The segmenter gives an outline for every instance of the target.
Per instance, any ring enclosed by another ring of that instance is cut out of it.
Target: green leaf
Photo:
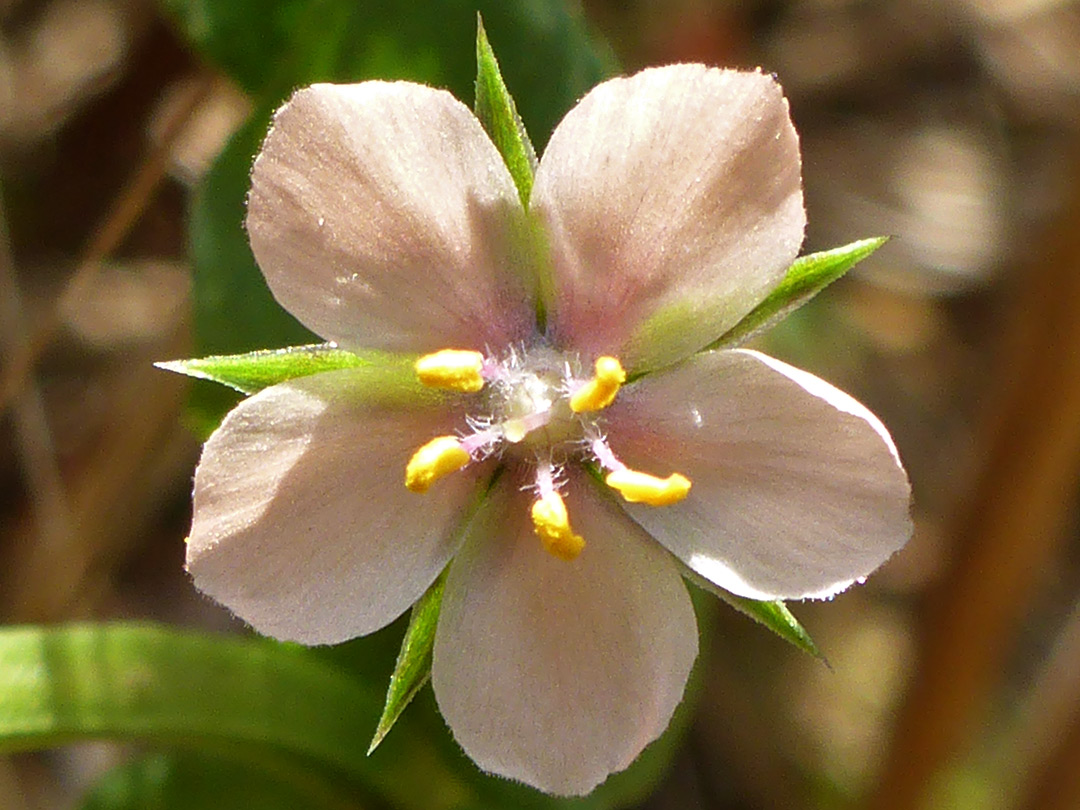
[[[760,601],[738,596],[721,588],[685,566],[682,574],[697,586],[721,599],[740,612],[763,625],[794,646],[827,664],[828,662],[809,634],[801,625],[782,600]]]
[[[207,808],[225,808],[233,810],[360,810],[361,805],[344,797],[322,796],[251,763],[218,753],[213,754],[189,751],[145,755],[106,772],[83,798],[80,810],[203,810]]]
[[[373,757],[366,757],[366,738],[379,713],[379,695],[304,648],[256,639],[204,635],[143,623],[112,623],[52,627],[14,627],[0,630],[0,752],[34,751],[82,739],[105,738],[139,740],[212,752],[226,750],[247,756],[310,790],[310,782],[320,783],[327,796],[358,791],[401,808],[453,808],[472,801],[472,795],[436,748],[419,736],[400,733]]]
[[[359,367],[378,367],[388,375],[400,376],[403,382],[412,378],[414,358],[373,352],[361,355],[336,348],[333,344],[310,344],[279,349],[255,351],[236,355],[221,355],[182,360],[158,362],[153,365],[160,368],[200,379],[214,381],[249,395],[281,382],[322,372]]]
[[[383,711],[367,754],[372,753],[379,745],[417,693],[430,680],[433,647],[446,577],[446,569],[412,607],[409,622],[390,682]]]
[[[324,2],[262,2],[256,17],[252,3],[230,1],[225,3],[214,0],[158,0],[160,4],[172,18],[177,27],[202,54],[230,75],[250,94],[257,95],[276,77],[277,66],[265,64],[268,52],[290,54],[299,31],[304,30],[306,18],[312,17],[316,11],[326,11]]]
[[[518,191],[523,206],[527,211],[538,162],[535,150],[511,95],[504,82],[499,65],[487,36],[481,17],[478,12],[477,19],[476,60],[477,66],[474,112],[503,158]],[[537,319],[539,331],[543,333],[546,320],[546,312],[554,298],[547,235],[540,223],[533,218],[526,218],[516,236],[516,244],[511,253],[529,267],[524,275],[535,278],[537,286]]]
[[[263,348],[317,343],[320,339],[297,321],[275,301],[254,260],[243,228],[251,162],[266,132],[272,105],[267,105],[234,135],[212,166],[195,193],[190,211],[188,248],[193,262],[193,292],[195,349],[200,355],[227,354]]]
[[[378,747],[413,699],[431,678],[432,655],[449,563],[412,608],[407,629],[404,634],[388,689],[383,710],[368,750],[369,755]],[[504,472],[500,466],[487,480],[479,482],[459,522],[459,531],[464,531],[491,488]]]
[[[461,100],[471,97],[476,71],[473,49],[477,12],[482,13],[487,30],[503,51],[502,72],[521,100],[520,113],[532,132],[547,134],[582,93],[616,70],[610,50],[589,33],[582,13],[564,0],[428,0],[424,3],[388,0],[250,0],[159,0],[183,35],[208,59],[221,67],[260,103],[278,104],[293,88],[317,81],[355,81],[374,78],[418,81],[447,88]]]
[[[342,377],[342,384],[353,386],[358,393],[387,405],[426,406],[443,402],[444,393],[419,385],[414,372],[414,356],[372,351],[354,353],[339,349],[330,344],[312,344],[279,349],[254,351],[235,355],[220,355],[182,360],[157,362],[155,366],[200,380],[218,383],[248,396],[267,387],[297,378],[325,372],[352,371]],[[194,389],[186,416],[190,427],[203,439],[208,438],[220,422],[223,415],[239,403],[236,395],[218,387],[200,385]]]
[[[535,151],[515,104],[504,82],[494,53],[488,40],[481,17],[478,13],[476,48],[477,72],[474,109],[477,117],[502,156],[519,192],[523,207],[528,207],[534,176],[538,163]]]
[[[705,349],[728,348],[738,345],[758,333],[767,329],[807,302],[828,285],[842,276],[856,264],[869,256],[888,241],[889,237],[876,237],[857,241],[841,247],[800,257],[791,265],[782,281],[765,299],[738,323]]]

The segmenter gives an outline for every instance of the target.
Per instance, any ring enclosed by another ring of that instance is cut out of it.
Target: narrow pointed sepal
[[[255,351],[232,355],[219,355],[154,363],[156,367],[195,378],[213,381],[249,395],[275,384],[321,372],[354,367],[373,362],[371,358],[340,349],[330,343],[325,343]]]
[[[441,399],[445,394],[419,384],[414,371],[415,356],[376,352],[352,353],[328,343],[256,351],[233,355],[221,355],[154,363],[161,369],[221,384],[247,395],[252,395],[272,386],[321,373],[355,368],[351,381],[369,397],[374,396],[386,403],[402,405],[432,403]]]
[[[868,257],[889,240],[888,236],[862,239],[844,246],[799,257],[790,267],[783,279],[769,295],[737,324],[706,348],[734,348],[757,334],[771,327],[811,299],[827,286],[844,275],[858,263]]]
[[[476,89],[474,112],[504,160],[518,190],[523,206],[528,205],[538,161],[535,151],[516,108],[515,103],[506,86],[493,50],[487,37],[482,20],[478,13],[476,50],[477,68]]]
[[[722,600],[741,613],[762,625],[790,644],[820,660],[828,666],[828,661],[809,633],[801,624],[782,600],[755,600],[735,595],[715,585],[686,567],[683,572],[684,577],[698,587]]]
[[[409,622],[388,688],[384,708],[368,750],[368,755],[374,752],[415,696],[430,679],[435,632],[442,603],[446,573],[445,569],[413,607]]]

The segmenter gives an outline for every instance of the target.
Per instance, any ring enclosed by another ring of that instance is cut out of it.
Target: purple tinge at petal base
[[[575,348],[587,356],[616,353],[628,369],[655,368],[683,358],[725,332],[764,298],[782,277],[801,246],[806,221],[802,198],[798,141],[781,89],[772,77],[758,72],[725,71],[700,65],[675,65],[605,82],[586,95],[557,127],[540,162],[530,206],[550,231],[554,296],[550,316],[557,345]]]

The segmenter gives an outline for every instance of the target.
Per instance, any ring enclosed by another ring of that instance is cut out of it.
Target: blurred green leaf
[[[179,751],[145,755],[108,771],[87,794],[80,805],[80,810],[205,810],[212,808],[223,810],[360,810],[361,804],[340,796],[325,796],[314,790],[300,788],[296,783],[267,772],[264,768],[217,753]]]
[[[267,107],[236,133],[214,163],[194,195],[189,222],[189,249],[194,266],[194,321],[197,352],[201,355],[226,354],[249,350],[318,343],[320,339],[299,323],[276,302],[255,263],[243,228],[251,162],[265,134],[271,109]]]
[[[730,348],[771,327],[808,301],[828,285],[842,276],[856,264],[869,256],[888,241],[888,237],[876,237],[856,241],[845,246],[800,257],[792,264],[780,284],[756,307],[735,326],[713,343],[706,349]]]
[[[0,630],[0,752],[35,751],[83,739],[106,738],[141,741],[194,751],[174,773],[172,758],[132,766],[94,792],[95,809],[111,796],[117,807],[138,806],[135,796],[161,795],[169,801],[187,780],[205,779],[208,792],[232,773],[239,782],[283,784],[284,795],[300,792],[319,806],[343,807],[372,800],[400,808],[569,808],[607,810],[643,800],[668,768],[690,721],[692,697],[687,698],[667,731],[631,766],[582,799],[556,799],[517,783],[482,774],[451,740],[428,695],[421,723],[400,728],[368,759],[365,744],[376,721],[380,702],[373,691],[325,661],[320,651],[255,639],[209,636],[139,622],[50,628],[18,627]],[[220,767],[201,773],[199,762],[208,757],[220,761]]]
[[[154,363],[157,367],[195,378],[213,381],[250,395],[270,386],[289,380],[322,372],[361,367],[375,367],[387,373],[412,380],[414,358],[373,352],[361,355],[336,348],[333,344],[313,344],[279,349],[263,350],[234,355],[223,355]]]
[[[305,22],[322,8],[331,4],[301,0],[286,2],[271,0],[260,3],[231,0],[225,3],[218,0],[158,0],[160,4],[173,19],[179,29],[206,57],[231,76],[250,94],[257,95],[275,78],[275,63],[267,63],[267,54],[289,55]]]
[[[212,751],[227,749],[250,756],[274,771],[319,782],[319,774],[338,773],[335,781],[322,780],[326,793],[333,795],[347,786],[402,808],[451,808],[473,803],[473,797],[439,751],[421,736],[399,733],[369,759],[365,743],[377,719],[381,703],[376,693],[301,647],[260,640],[204,635],[139,622],[43,628],[16,627],[0,630],[0,752],[36,750],[86,738],[136,739]]]
[[[382,714],[368,750],[369,754],[375,750],[419,691],[430,679],[435,633],[440,611],[446,576],[446,569],[413,606],[408,627],[406,631],[390,682]]]
[[[615,69],[611,53],[587,32],[582,15],[563,0],[366,0],[200,0],[159,0],[188,40],[208,58],[234,77],[257,101],[280,102],[295,87],[318,81],[355,81],[374,78],[411,80],[446,87],[466,103],[471,99],[476,71],[473,47],[477,13],[482,13],[487,31],[503,52],[502,72],[519,101],[519,110],[532,133],[547,133],[582,94]]]
[[[538,163],[535,151],[512,97],[508,91],[502,77],[497,60],[486,35],[482,21],[478,15],[476,46],[477,71],[475,101],[475,114],[502,156],[518,189],[523,206],[528,207],[534,176]]]
[[[794,646],[826,663],[826,659],[809,634],[801,625],[783,601],[760,601],[738,596],[720,588],[690,569],[684,567],[683,574],[690,581],[703,590],[721,599],[740,612],[763,625]]]

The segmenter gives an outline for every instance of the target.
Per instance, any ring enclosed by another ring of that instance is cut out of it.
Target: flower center
[[[494,428],[494,433],[505,442],[504,452],[525,459],[538,456],[567,457],[584,446],[585,437],[599,431],[592,413],[577,413],[573,408],[571,394],[582,387],[578,360],[546,348],[537,348],[525,354],[514,352],[504,362],[489,365],[490,384],[487,396],[488,421]]]
[[[564,559],[574,559],[584,549],[585,541],[571,530],[567,510],[559,489],[558,477],[563,465],[572,459],[607,470],[606,483],[631,502],[662,506],[685,499],[691,481],[676,472],[664,479],[630,469],[615,456],[603,435],[598,414],[614,401],[627,376],[618,358],[603,356],[595,360],[592,377],[584,378],[577,358],[541,346],[525,352],[511,351],[505,359],[493,360],[476,351],[449,349],[420,357],[415,366],[419,381],[426,386],[471,393],[483,391],[481,413],[466,418],[470,432],[457,436],[437,436],[415,452],[406,467],[405,486],[413,492],[425,493],[438,479],[497,452],[531,463],[536,472],[532,488],[538,496],[530,512],[535,532],[549,553]]]

